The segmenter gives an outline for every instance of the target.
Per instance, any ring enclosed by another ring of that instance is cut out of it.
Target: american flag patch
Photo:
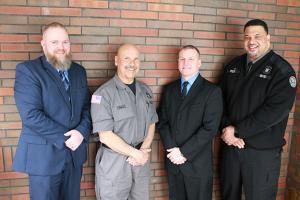
[[[92,94],[91,103],[98,104],[100,104],[102,97],[103,96],[93,95]]]

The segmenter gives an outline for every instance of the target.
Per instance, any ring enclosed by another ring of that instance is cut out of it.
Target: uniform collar
[[[271,51],[271,48],[269,49],[262,55],[253,61],[250,61],[250,59],[248,55],[247,53],[247,64],[251,62],[254,64],[258,61],[260,60],[265,56]]]

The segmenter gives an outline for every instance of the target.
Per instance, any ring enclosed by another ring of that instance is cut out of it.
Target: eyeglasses
[[[51,40],[53,41],[49,41],[50,45],[56,47],[60,45],[67,46],[71,45],[70,44],[70,41],[69,40],[61,41],[55,40]]]

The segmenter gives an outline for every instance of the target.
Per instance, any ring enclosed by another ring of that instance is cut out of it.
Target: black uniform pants
[[[169,193],[169,200],[211,200],[212,198],[212,189],[213,185],[211,176],[201,177],[202,178],[196,177],[187,176],[183,175],[179,170],[179,173],[175,174],[171,173],[168,173]]]
[[[246,200],[276,200],[278,180],[280,172],[281,156],[281,148],[268,150],[257,150],[249,148],[241,149],[225,145],[223,148],[221,155],[221,172],[220,176],[221,182],[221,190],[222,200],[241,200],[242,189],[242,185],[245,193]]]

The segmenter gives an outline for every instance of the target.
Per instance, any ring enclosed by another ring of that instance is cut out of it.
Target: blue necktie
[[[184,98],[187,94],[187,85],[190,83],[187,81],[186,80],[183,84],[182,94],[182,98]]]
[[[69,81],[67,76],[66,71],[61,71],[60,69],[59,74],[60,76],[62,81],[64,84],[66,91],[68,91],[69,87]]]

